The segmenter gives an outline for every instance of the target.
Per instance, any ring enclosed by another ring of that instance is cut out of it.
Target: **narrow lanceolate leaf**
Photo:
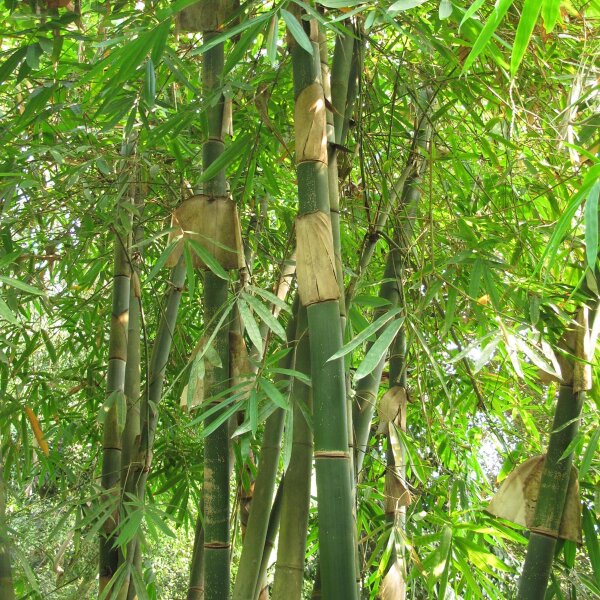
[[[257,287],[249,285],[247,286],[247,290],[261,296],[266,300],[272,303],[279,308],[291,314],[291,310],[290,306],[270,291]]]
[[[466,72],[471,66],[476,59],[486,47],[505,15],[508,9],[512,4],[513,0],[497,0],[495,7],[475,42],[472,49],[464,63],[462,73]]]
[[[4,283],[8,285],[29,293],[37,295],[44,295],[45,292],[39,289],[14,278],[4,276],[0,276],[0,282]]]
[[[193,250],[209,269],[217,276],[225,280],[229,280],[229,276],[228,274],[214,256],[205,248],[195,240],[191,239],[186,240],[191,246]]]
[[[280,11],[284,21],[286,24],[290,32],[298,44],[307,52],[312,55],[313,51],[312,45],[306,33],[295,16],[285,9],[281,9]]]
[[[225,169],[240,156],[246,152],[251,145],[251,135],[242,135],[237,137],[235,141],[228,145],[222,154],[207,167],[199,178],[198,183],[206,182],[216,176],[221,171]]]
[[[484,4],[485,0],[475,0],[464,14],[459,25],[459,32],[464,23],[474,15],[479,8]]]
[[[177,244],[177,242],[173,242],[167,246],[155,263],[150,272],[147,278],[148,282],[152,280],[162,268]]]
[[[582,459],[579,471],[579,476],[581,481],[585,477],[591,466],[592,461],[594,457],[600,438],[600,428],[597,428],[592,436]]]
[[[285,330],[279,321],[274,316],[269,309],[262,304],[259,300],[252,296],[245,294],[243,296],[245,301],[252,307],[260,318],[282,341],[287,342],[286,337]]]
[[[561,0],[542,0],[541,7],[541,12],[545,30],[547,33],[551,33],[557,23],[560,12],[560,8]]]
[[[392,12],[399,11],[404,11],[409,9],[414,8],[422,4],[428,0],[399,0],[393,3],[389,8],[388,11]]]
[[[156,88],[155,72],[153,62],[151,58],[146,61],[145,75],[144,96],[147,106],[151,108],[154,107],[155,102]]]
[[[389,321],[393,318],[400,312],[401,308],[396,307],[380,317],[362,331],[347,344],[345,345],[337,352],[333,356],[329,358],[328,362],[344,356],[352,351],[374,334]],[[403,318],[399,321],[402,322]]]
[[[0,297],[0,318],[2,318],[10,323],[14,325],[18,325],[18,322],[15,316],[6,303]]]
[[[259,381],[260,386],[265,393],[273,402],[275,404],[281,408],[285,409],[289,409],[289,404],[287,399],[277,387],[272,383],[266,379],[260,378]]]
[[[598,539],[597,531],[592,512],[584,505],[583,512],[583,528],[588,557],[590,561],[596,584],[600,586],[600,545]]]
[[[587,197],[585,211],[585,232],[586,254],[588,266],[593,270],[596,264],[598,253],[598,200],[600,192],[600,180],[594,184]]]
[[[510,70],[513,77],[516,73],[524,55],[528,45],[535,25],[537,21],[541,6],[540,0],[525,0],[523,6],[522,12],[515,37],[511,58],[511,63]]]
[[[273,66],[277,61],[277,53],[278,31],[278,19],[275,14],[271,19],[267,36],[266,43],[267,57]]]
[[[550,257],[548,268],[551,268],[557,257],[557,252],[560,245],[571,226],[572,220],[584,199],[598,183],[600,179],[600,165],[596,164],[588,170],[584,178],[581,188],[575,193],[562,213],[555,227],[551,237],[544,251],[542,256],[535,269],[534,274],[542,267],[548,257]]]
[[[404,319],[398,319],[389,324],[374,343],[361,363],[355,373],[355,380],[361,379],[372,372],[388,349],[402,325]]]
[[[238,301],[238,309],[245,328],[253,344],[260,353],[262,353],[263,345],[262,336],[261,336],[259,327],[248,305],[241,297]]]

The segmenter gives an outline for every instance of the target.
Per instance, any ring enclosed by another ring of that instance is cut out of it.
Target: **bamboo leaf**
[[[544,26],[546,33],[551,33],[553,30],[556,24],[560,14],[560,8],[561,0],[542,0],[541,11]]]
[[[479,55],[485,49],[505,15],[509,8],[512,4],[513,0],[497,0],[493,11],[475,42],[471,51],[465,61],[461,72],[464,73],[468,70]]]
[[[583,510],[583,515],[582,523],[585,536],[585,541],[588,557],[590,561],[596,585],[600,586],[600,545],[598,539],[597,528],[597,524],[594,523],[595,520],[592,513],[587,506],[584,505]]]
[[[217,276],[225,280],[229,280],[229,276],[215,257],[205,248],[201,244],[195,240],[190,238],[186,238],[185,241],[190,244],[193,250],[210,270]]]
[[[2,318],[10,323],[14,325],[19,325],[19,323],[11,310],[4,300],[0,297],[0,318]]]
[[[342,347],[341,349],[328,359],[328,362],[335,360],[348,354],[374,334],[389,321],[397,315],[398,315],[402,308],[395,307],[377,319],[362,331],[347,344]],[[402,323],[404,319],[402,317],[399,322]]]
[[[438,15],[440,20],[444,20],[450,17],[453,11],[453,6],[451,0],[441,0],[439,6]]]
[[[562,213],[555,227],[551,237],[535,269],[534,274],[538,272],[545,262],[547,257],[551,257],[547,268],[551,268],[557,257],[559,246],[570,228],[572,220],[580,206],[583,200],[597,183],[600,178],[600,164],[596,164],[588,170],[584,178],[581,188],[575,193]]]
[[[282,8],[280,12],[290,32],[298,44],[307,52],[311,55],[313,54],[313,49],[312,44],[302,26],[296,17],[288,11]]]
[[[258,398],[255,388],[250,393],[248,404],[248,418],[251,432],[252,432],[253,437],[256,433],[258,422]]]
[[[248,133],[237,137],[232,143],[228,145],[220,156],[206,168],[199,178],[197,183],[201,183],[211,179],[221,171],[225,169],[240,156],[246,152],[251,145],[251,137]]]
[[[581,462],[579,473],[580,480],[582,480],[588,472],[591,466],[598,444],[600,437],[600,428],[597,428],[591,437]]]
[[[148,107],[150,108],[154,107],[155,103],[156,89],[156,85],[155,72],[153,62],[151,58],[146,61],[145,74],[144,99]]]
[[[255,320],[249,307],[244,300],[240,298],[237,303],[240,316],[251,341],[257,350],[262,354],[263,348],[263,342],[259,327]]]
[[[404,319],[398,319],[390,323],[377,339],[368,352],[356,371],[354,377],[355,380],[359,380],[372,372],[386,352],[393,341],[396,335],[402,326]]]
[[[14,278],[0,275],[0,281],[8,285],[23,291],[36,295],[43,295],[46,293],[39,289]]]
[[[266,40],[267,57],[273,66],[277,63],[277,53],[278,31],[278,19],[275,14],[271,19]]]
[[[582,440],[583,436],[581,432],[578,432],[577,434],[571,441],[559,459],[559,462],[571,455]]]
[[[389,12],[395,12],[408,10],[419,6],[428,0],[398,0],[391,5],[388,9]]]
[[[513,77],[516,73],[524,55],[528,45],[535,25],[537,21],[541,6],[540,0],[524,0],[521,17],[518,26],[512,49],[510,70]]]
[[[272,401],[275,405],[286,410],[290,407],[287,399],[280,391],[276,386],[269,381],[263,378],[259,378],[259,384],[261,388],[265,393]]]
[[[484,4],[485,0],[475,0],[467,10],[464,14],[458,27],[459,33],[464,23],[472,17],[479,8]]]
[[[166,247],[159,257],[148,275],[147,280],[148,282],[152,280],[158,273],[163,267],[170,255],[173,251],[177,245],[178,241],[174,241]]]
[[[585,208],[585,236],[587,265],[594,271],[598,256],[598,220],[599,216],[598,209],[598,200],[600,192],[600,181],[597,181],[593,186],[587,197]]]
[[[258,295],[262,296],[266,300],[272,303],[281,309],[291,314],[291,309],[289,305],[279,298],[276,295],[269,291],[255,286],[249,285],[246,289],[253,292]]]
[[[244,299],[255,311],[261,319],[283,342],[287,342],[285,330],[279,321],[274,316],[269,309],[264,306],[261,302],[254,297],[247,294],[243,294]]]

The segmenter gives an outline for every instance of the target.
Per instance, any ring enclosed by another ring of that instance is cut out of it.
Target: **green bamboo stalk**
[[[135,462],[136,442],[140,433],[140,396],[141,374],[141,293],[139,275],[139,270],[136,265],[132,263],[133,268],[130,289],[127,353],[124,387],[124,391],[127,404],[127,413],[122,438],[121,471],[121,490],[126,491],[128,478],[133,476],[132,469]],[[119,600],[126,600],[133,586],[131,578],[131,567],[136,554],[141,551],[134,538],[129,544],[125,555],[122,551],[118,563],[128,562],[124,579],[119,595]],[[142,213],[143,203],[139,182],[133,184],[133,203]],[[139,220],[133,231],[133,245],[139,244],[143,238],[144,230]],[[121,501],[123,508],[123,501],[127,502],[131,500],[123,493]],[[125,513],[121,511],[121,519]]]
[[[292,446],[290,460],[285,476],[285,483],[283,491],[278,549],[272,595],[272,600],[300,600],[302,595],[311,482],[313,441],[312,432],[300,407],[302,403],[310,413],[312,406],[311,387],[295,378],[292,390],[293,423]],[[310,350],[306,319],[306,311],[302,309],[299,316],[295,370],[310,376]]]
[[[15,600],[15,595],[12,577],[10,545],[6,523],[6,496],[3,472],[3,465],[1,451],[0,449],[0,600]]]
[[[128,231],[115,231],[112,305],[106,392],[107,398],[112,397],[112,403],[105,416],[103,438],[102,487],[108,495],[113,494],[116,502],[118,497],[121,467],[121,455],[122,445],[121,436],[124,423],[119,422],[119,405],[124,394],[125,372],[127,357],[128,324],[131,270],[128,255]],[[117,524],[116,518],[112,515],[106,522],[100,536],[99,571],[99,589],[101,593],[118,568],[119,554],[118,548],[114,547],[113,533]],[[115,223],[119,223],[121,214],[125,214],[123,206],[125,199],[117,204]]]
[[[196,521],[193,552],[190,564],[190,575],[186,600],[202,600],[204,593],[204,530],[203,523],[204,503],[201,499],[199,509],[199,514]]]
[[[319,542],[324,596],[330,600],[351,600],[357,598],[351,471],[349,463],[345,381],[343,359],[328,361],[342,346],[337,283],[334,272],[314,269],[309,261],[304,264],[304,256],[311,251],[303,245],[310,243],[300,237],[298,244],[298,277],[301,300],[307,307],[313,388],[315,452],[319,525]],[[325,104],[322,87],[318,77],[318,26],[314,21],[311,26],[312,55],[290,38],[296,106],[295,119],[299,207],[298,216],[317,233],[319,227],[326,226],[329,213],[329,201],[325,121],[321,119],[319,111],[324,110]],[[321,230],[319,243],[329,256],[333,256],[333,244]],[[318,282],[316,289],[311,289],[311,282]],[[312,129],[307,135],[307,125]]]
[[[261,562],[265,552],[265,546],[272,509],[273,498],[281,448],[281,441],[285,418],[285,410],[278,409],[266,420],[261,447],[259,468],[255,482],[249,517],[232,598],[236,600],[247,600],[260,583],[260,574]],[[294,302],[295,311],[289,320],[286,329],[286,335],[289,344],[293,344],[296,333],[298,302]],[[295,354],[292,350],[281,361],[281,367],[289,369],[294,368]]]
[[[267,568],[268,570],[271,555],[274,549],[280,522],[284,487],[284,478],[282,478],[277,488],[270,514],[262,559],[260,564],[257,588],[254,597],[258,600],[269,600],[267,580]]]
[[[557,405],[545,461],[542,472],[539,493],[525,561],[518,589],[517,600],[541,600],[545,598],[553,563],[555,550],[567,492],[573,459],[573,452],[561,460],[561,457],[577,434],[579,426],[579,419],[586,392],[574,392],[572,384],[568,385],[562,384],[559,389]]]
[[[229,444],[228,425],[226,421],[205,439],[203,496],[204,500],[204,597],[208,600],[229,598],[230,564],[230,547],[229,524],[230,505],[229,492]],[[222,365],[207,370],[205,381],[205,389],[208,396],[214,396],[229,388],[229,325],[227,319],[216,333],[213,343]],[[227,282],[208,270],[204,280],[204,322],[208,325],[217,322],[228,299],[228,286]],[[219,415],[214,415],[205,421],[208,427]]]
[[[204,504],[204,597],[208,600],[223,600],[230,596],[230,549],[229,516],[230,512],[229,483],[230,464],[228,424],[224,423],[205,439],[204,476],[203,488]],[[224,108],[224,97],[220,91],[224,65],[224,44],[220,42],[203,55],[202,83],[204,96],[212,101],[207,104],[206,111],[209,137],[203,146],[203,166],[205,170],[225,151],[222,136]],[[206,392],[207,396],[213,396],[229,388],[229,322],[225,321],[216,333],[214,343],[222,364],[207,373]],[[205,324],[215,323],[228,298],[228,282],[207,270],[204,281],[204,295],[205,301],[204,320]],[[223,198],[227,193],[225,170],[221,169],[214,177],[204,183],[203,194],[213,198]],[[209,43],[219,32],[220,22],[214,29],[204,31],[204,42]],[[218,0],[205,4],[207,9],[220,10],[225,3]],[[215,415],[206,421],[207,426],[219,416]]]

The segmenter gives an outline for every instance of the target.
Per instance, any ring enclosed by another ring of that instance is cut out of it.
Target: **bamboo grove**
[[[360,0],[291,1],[185,0],[169,1],[4,0],[0,69],[0,599],[51,598],[234,600],[466,598],[591,598],[600,596],[600,488],[597,341],[600,332],[598,250],[600,82],[597,2],[548,0],[405,0],[371,3]]]

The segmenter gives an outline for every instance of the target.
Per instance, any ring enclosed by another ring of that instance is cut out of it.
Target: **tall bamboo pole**
[[[316,469],[319,524],[319,544],[324,596],[330,600],[348,600],[357,599],[351,476],[349,463],[344,366],[342,359],[328,361],[342,346],[339,306],[339,289],[336,274],[329,206],[325,101],[319,75],[318,27],[316,21],[311,21],[309,35],[312,46],[312,55],[290,36],[295,96],[295,129],[299,208],[296,222],[298,287],[302,303],[306,306],[311,346],[310,350],[314,408],[314,453]],[[307,22],[298,20],[302,27]]]
[[[129,231],[124,231],[117,225],[124,211],[123,205],[129,199],[119,200],[116,208],[114,253],[112,304],[106,391],[106,395],[112,403],[104,417],[102,475],[102,487],[108,495],[113,494],[116,506],[119,495],[122,441],[121,436],[124,423],[119,423],[120,404],[124,399],[125,370],[126,366],[131,270],[128,255],[128,243]],[[100,536],[99,573],[99,589],[101,593],[118,568],[119,555],[118,548],[114,547],[113,533],[116,528],[118,509],[106,522]]]
[[[283,493],[277,559],[273,587],[272,600],[300,600],[302,594],[311,483],[313,442],[312,432],[300,407],[303,403],[309,412],[312,407],[311,387],[298,379],[294,379],[292,388],[293,430],[292,448],[289,465],[286,472]],[[295,370],[310,376],[310,349],[307,328],[306,310],[302,309],[299,316]]]
[[[229,480],[230,466],[228,424],[225,422],[205,439],[203,492],[204,508],[204,599],[209,600],[224,600],[230,596],[230,537],[229,526],[230,504]],[[224,64],[224,43],[220,43],[208,50],[203,57],[202,82],[204,97],[208,99],[206,113],[208,138],[203,147],[203,169],[207,169],[224,151],[223,127],[224,111],[224,97],[221,90]],[[230,385],[229,348],[229,323],[227,319],[216,333],[214,343],[222,365],[209,369],[206,376],[206,394],[211,397],[227,389]],[[216,325],[223,307],[227,304],[229,282],[219,277],[210,271],[206,271],[204,281],[204,322],[207,329]],[[208,43],[218,35],[226,19],[228,3],[220,0],[199,3],[208,18],[203,26],[204,42]],[[216,200],[227,197],[225,169],[221,169],[214,177],[204,183],[203,193],[210,199]],[[218,415],[214,415],[205,424],[209,425]]]
[[[10,545],[6,523],[6,503],[5,488],[3,470],[2,454],[0,448],[0,600],[15,600],[15,595],[12,577]]]

